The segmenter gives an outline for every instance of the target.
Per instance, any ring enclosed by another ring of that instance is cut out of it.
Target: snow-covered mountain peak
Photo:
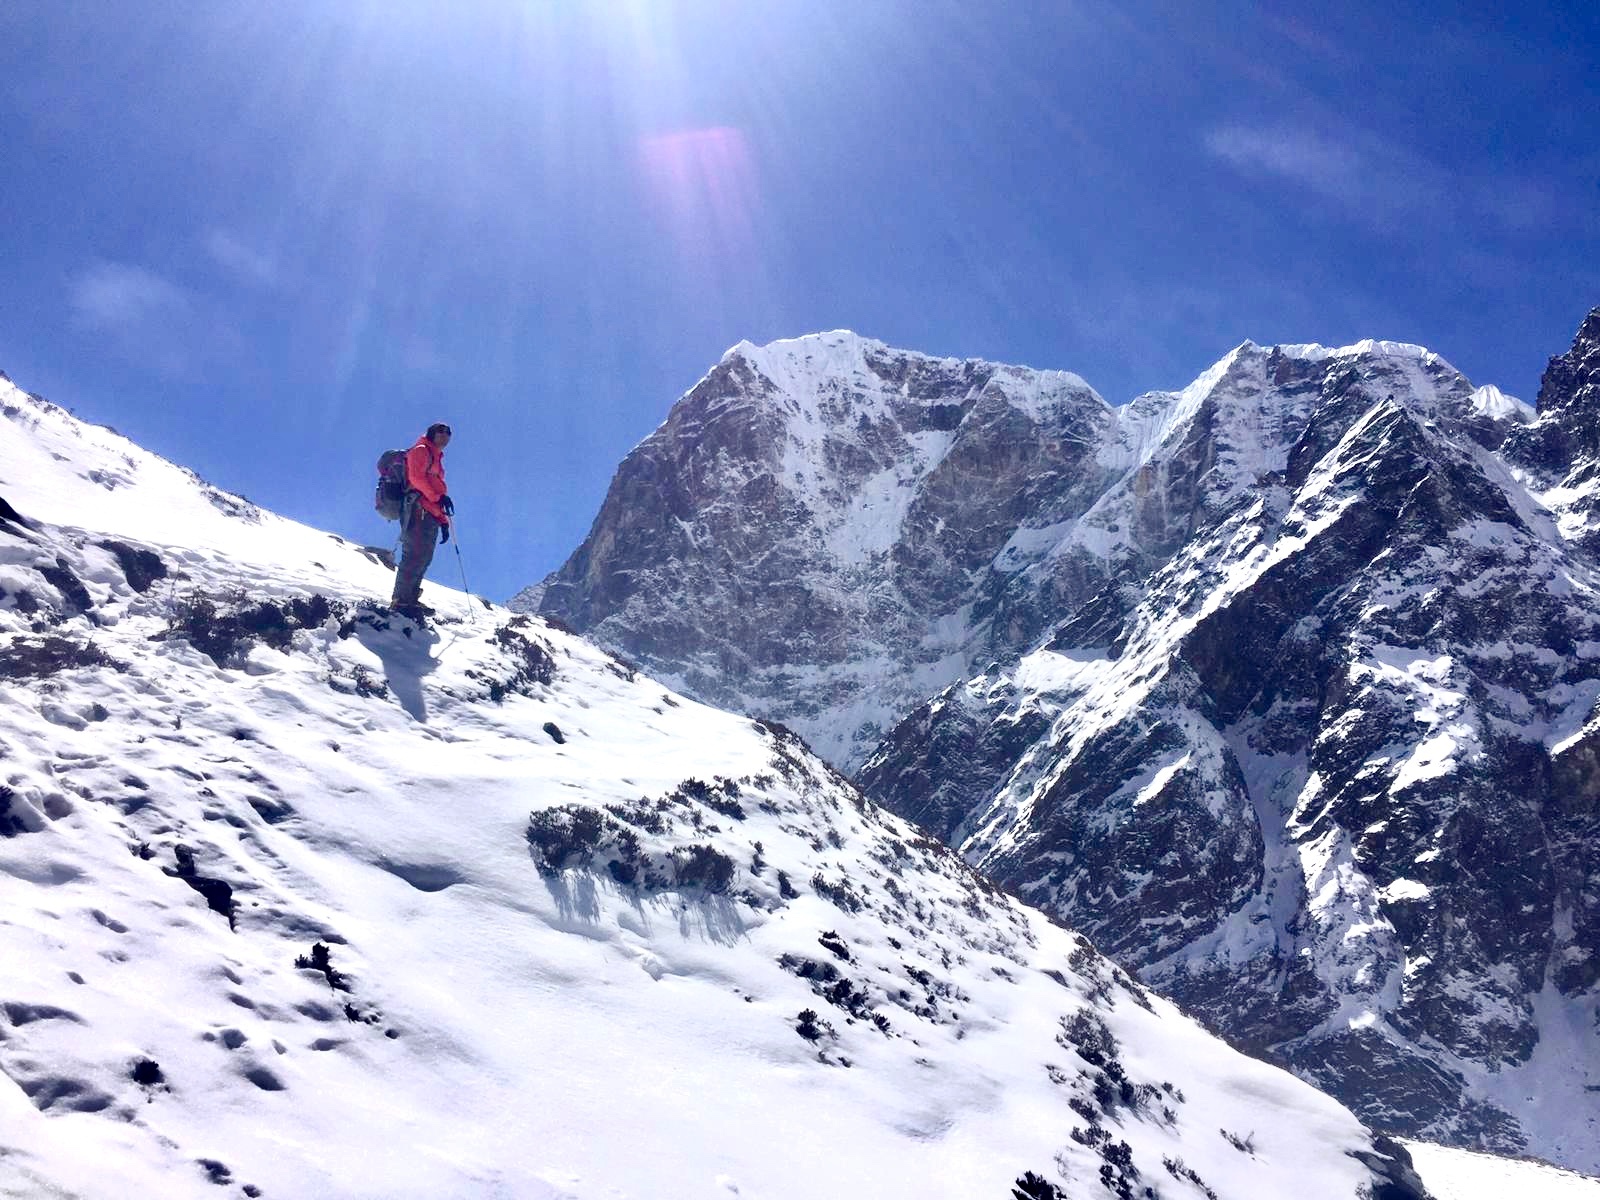
[[[882,343],[849,330],[841,329],[776,340],[759,346],[748,341],[741,341],[723,356],[723,363],[738,357],[751,364],[776,383],[802,385],[807,377],[860,369],[865,356],[870,350],[884,348]]]
[[[1102,462],[1127,471],[1144,466],[1165,446],[1181,442],[1198,414],[1209,405],[1216,433],[1257,473],[1282,469],[1281,454],[1332,381],[1362,380],[1375,399],[1387,397],[1425,419],[1461,420],[1486,415],[1485,404],[1495,407],[1495,420],[1514,414],[1518,403],[1489,388],[1480,397],[1445,359],[1421,346],[1369,339],[1335,349],[1316,344],[1260,345],[1246,339],[1180,391],[1147,393],[1119,410],[1119,439],[1102,451]]]
[[[1192,382],[1178,391],[1155,391],[1146,393],[1117,410],[1119,435],[1117,441],[1102,448],[1099,459],[1103,464],[1114,469],[1127,470],[1142,466],[1176,430],[1192,419],[1202,403],[1212,394],[1221,380],[1245,357],[1259,348],[1247,340],[1204,371]]]
[[[1507,394],[1494,385],[1483,385],[1473,391],[1471,397],[1472,412],[1493,421],[1513,421],[1519,424],[1528,424],[1536,418],[1536,409],[1527,402]]]
[[[802,404],[835,386],[841,379],[871,391],[880,390],[908,401],[950,398],[944,391],[933,397],[920,395],[919,383],[940,376],[964,375],[984,387],[996,387],[1012,403],[1037,416],[1063,395],[1086,393],[1105,404],[1081,376],[1064,370],[1041,370],[1025,366],[933,355],[897,348],[846,329],[778,340],[759,347],[745,340],[728,351],[721,360],[742,359],[775,384],[777,392]]]
[[[1368,338],[1345,346],[1329,347],[1314,343],[1300,344],[1281,344],[1271,347],[1284,356],[1309,361],[1325,361],[1329,359],[1379,356],[1413,360],[1430,365],[1444,361],[1436,353],[1423,346],[1410,343]]]
[[[1152,392],[1114,410],[1077,374],[901,351],[847,330],[736,348],[675,406],[667,421],[622,466],[586,547],[637,547],[654,565],[631,563],[606,579],[653,579],[657,595],[728,598],[729,619],[706,621],[711,641],[758,597],[771,598],[756,656],[665,652],[679,638],[698,643],[700,620],[637,611],[628,592],[601,580],[586,548],[546,582],[513,600],[568,620],[691,688],[708,687],[719,702],[767,712],[793,724],[835,761],[858,766],[892,708],[953,680],[968,664],[1020,649],[1045,630],[1059,605],[1093,594],[1117,566],[1165,556],[1190,527],[1191,509],[1171,504],[1170,480],[1180,479],[1184,495],[1203,485],[1211,508],[1224,507],[1287,465],[1287,453],[1313,411],[1335,394],[1375,404],[1389,397],[1427,421],[1473,419],[1470,384],[1422,348],[1372,340],[1340,348],[1238,346],[1178,392]],[[784,630],[797,620],[829,664],[811,682],[818,696],[767,709],[753,698],[795,679]],[[887,682],[876,665],[842,663],[870,645],[870,658],[897,661]],[[659,495],[658,518],[628,505],[627,496]],[[752,591],[751,558],[769,581]],[[711,660],[738,664],[712,672]]]

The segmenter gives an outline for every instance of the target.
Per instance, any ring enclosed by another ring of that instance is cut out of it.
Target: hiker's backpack
[[[404,498],[408,489],[406,465],[407,450],[390,449],[383,452],[377,462],[378,479],[375,494],[375,510],[387,520],[399,520],[402,515]]]

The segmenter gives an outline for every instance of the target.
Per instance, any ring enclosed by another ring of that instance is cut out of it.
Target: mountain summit
[[[665,423],[623,461],[588,539],[558,573],[512,600],[511,607],[556,616],[608,645],[623,646],[651,671],[718,704],[767,713],[793,726],[838,764],[858,766],[890,724],[917,700],[968,672],[993,647],[1021,648],[1044,627],[1028,596],[1008,596],[1007,584],[1020,568],[1040,560],[1059,528],[1081,516],[1118,471],[1102,454],[1133,456],[1140,430],[1123,428],[1117,413],[1076,375],[907,353],[849,333],[829,333],[758,347],[738,345],[675,406]],[[1075,593],[1091,581],[1062,584]]]
[[[1599,314],[1590,314],[1570,351],[1550,362],[1537,410],[1492,388],[1477,388],[1436,353],[1400,342],[1237,347],[1189,386],[1112,409],[1075,376],[920,356],[841,334],[732,351],[623,464],[588,541],[543,588],[523,597],[698,694],[795,725],[874,798],[945,838],[977,866],[1068,923],[1241,1044],[1319,1081],[1380,1126],[1600,1169],[1600,806],[1600,571]]]

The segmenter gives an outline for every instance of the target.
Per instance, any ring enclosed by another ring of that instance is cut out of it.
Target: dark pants
[[[403,505],[401,551],[392,598],[392,607],[409,607],[419,604],[422,580],[433,558],[442,526],[417,499],[414,493],[407,496]]]

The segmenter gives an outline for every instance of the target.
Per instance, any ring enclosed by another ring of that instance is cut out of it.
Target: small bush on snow
[[[541,871],[552,874],[569,868],[587,868],[603,864],[614,880],[624,885],[655,889],[674,887],[682,889],[697,888],[716,895],[728,891],[738,868],[733,859],[705,842],[679,846],[662,855],[646,852],[636,832],[611,813],[585,805],[565,805],[531,813],[526,835],[531,854]]]
[[[115,661],[88,640],[80,642],[64,637],[48,635],[41,637],[18,636],[0,649],[0,678],[20,679],[50,677],[65,669],[107,666],[119,671],[126,670],[124,664]]]
[[[731,858],[707,844],[696,844],[676,850],[672,855],[676,881],[679,887],[702,887],[710,893],[721,893],[726,891],[734,876],[736,865]]]
[[[320,594],[281,602],[265,601],[250,604],[246,593],[240,588],[217,599],[197,590],[179,599],[168,615],[168,628],[155,636],[157,640],[183,639],[223,668],[236,660],[258,640],[278,650],[288,650],[296,631],[321,627],[330,618],[343,619],[349,606]]]
[[[530,815],[526,838],[542,870],[559,871],[570,865],[586,866],[591,862],[608,824],[612,824],[602,812],[587,806],[569,805],[534,812]]]
[[[1066,1194],[1053,1183],[1030,1170],[1016,1180],[1012,1189],[1012,1197],[1016,1200],[1066,1200]]]
[[[29,830],[10,810],[16,793],[8,786],[0,785],[0,837],[11,837]]]

